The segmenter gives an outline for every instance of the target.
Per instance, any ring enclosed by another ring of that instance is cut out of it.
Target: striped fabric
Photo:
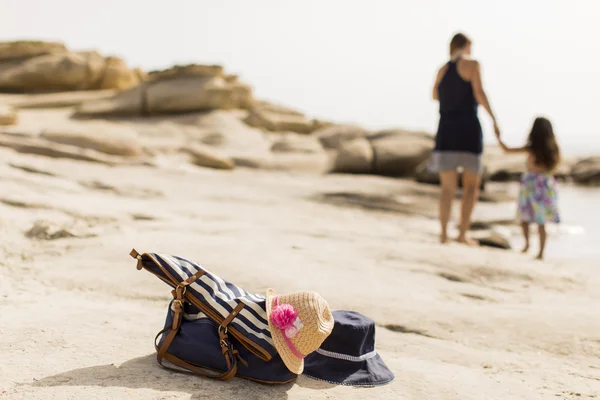
[[[206,271],[200,278],[188,286],[187,290],[192,292],[194,296],[203,301],[223,317],[226,318],[241,301],[245,306],[233,320],[231,324],[249,339],[254,341],[272,355],[276,353],[270,333],[266,315],[265,296],[247,293],[241,288],[224,280],[198,264],[182,257],[150,253],[164,268],[181,281],[186,280],[200,270]],[[183,317],[188,320],[196,320],[208,317],[193,306]]]

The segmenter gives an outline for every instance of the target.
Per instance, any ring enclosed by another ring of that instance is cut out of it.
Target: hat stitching
[[[357,362],[361,362],[369,359],[374,357],[378,354],[376,350],[374,350],[368,353],[364,354],[360,356],[354,356],[328,351],[320,348],[315,351],[324,356],[332,358],[340,359],[348,361]]]

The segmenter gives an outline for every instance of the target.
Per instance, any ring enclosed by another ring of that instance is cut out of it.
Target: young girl
[[[546,240],[545,223],[550,222],[559,223],[560,219],[557,204],[557,185],[553,173],[560,160],[560,151],[556,141],[552,126],[548,118],[535,118],[526,146],[518,148],[508,148],[498,135],[498,140],[501,147],[506,153],[528,153],[527,172],[522,176],[518,204],[518,212],[525,241],[524,254],[529,250],[529,224],[536,223],[538,227],[540,247],[537,259],[543,259]]]

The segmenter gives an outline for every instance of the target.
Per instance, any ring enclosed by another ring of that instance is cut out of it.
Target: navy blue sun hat
[[[332,332],[317,350],[307,356],[304,361],[304,370],[303,374],[309,377],[331,383],[352,386],[377,386],[386,384],[394,380],[394,375],[387,367],[375,349],[375,324],[373,320],[357,312],[341,310],[333,311],[334,325]]]

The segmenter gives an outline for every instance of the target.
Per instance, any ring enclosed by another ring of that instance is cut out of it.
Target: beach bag
[[[152,273],[172,287],[173,300],[170,302],[164,327],[155,337],[155,347],[159,364],[168,369],[226,381],[236,376],[263,383],[274,384],[285,384],[295,380],[297,375],[289,371],[274,347],[267,321],[265,299],[264,295],[250,294],[239,287],[226,281],[194,262],[181,257],[150,253],[139,254],[135,249],[129,254],[137,260],[137,270],[144,269]]]

